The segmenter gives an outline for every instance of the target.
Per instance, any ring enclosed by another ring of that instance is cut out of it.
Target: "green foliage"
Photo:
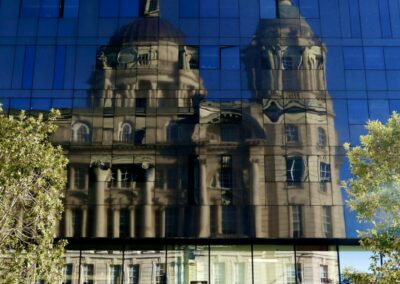
[[[369,230],[358,232],[363,247],[373,252],[370,269],[374,276],[381,283],[400,283],[400,162],[400,115],[394,112],[386,124],[376,121],[369,121],[367,125],[368,134],[360,137],[361,146],[351,148],[349,144],[344,145],[349,159],[351,172],[353,177],[344,184],[350,198],[348,202],[350,209],[356,211],[359,221],[373,224]],[[381,264],[380,256],[382,256],[382,266]]]
[[[0,283],[31,283],[41,278],[48,283],[56,283],[60,280],[63,262],[62,258],[65,242],[54,243],[54,229],[61,216],[63,208],[62,201],[65,178],[64,172],[67,161],[62,154],[62,149],[53,147],[48,138],[56,129],[54,122],[60,112],[52,110],[45,122],[42,114],[35,118],[26,116],[23,111],[18,117],[6,116],[0,112],[0,276]]]

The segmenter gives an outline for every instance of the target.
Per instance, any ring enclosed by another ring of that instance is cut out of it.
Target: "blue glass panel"
[[[96,52],[96,47],[83,46],[77,48],[76,62],[75,71],[75,89],[85,89],[89,87],[88,79],[89,79],[91,75],[92,67],[94,65]]]
[[[259,4],[259,0],[239,0],[240,14],[241,21],[242,20],[246,20],[253,19],[253,21],[258,21],[259,17],[260,17]]]
[[[68,18],[74,18],[78,17],[79,9],[79,0],[64,0],[64,10],[63,17]]]
[[[31,88],[32,87],[33,77],[33,72],[35,57],[35,47],[33,46],[26,46],[25,49],[25,53],[23,69],[22,86],[22,88],[27,89]]]
[[[221,73],[221,89],[230,90],[240,90],[240,71],[230,70],[222,70]]]
[[[366,89],[365,78],[365,72],[362,70],[347,70],[345,71],[346,81],[346,88],[349,90],[364,90]]]
[[[322,35],[324,36],[331,37],[336,37],[341,36],[340,26],[340,16],[339,9],[338,0],[332,0],[328,1],[320,1],[320,15]]]
[[[340,18],[341,25],[342,37],[351,37],[351,32],[350,15],[350,11],[347,0],[339,0],[340,12],[341,17]]]
[[[400,112],[400,100],[391,100],[390,103],[390,111],[393,112],[393,111]]]
[[[351,33],[353,37],[360,37],[361,35],[360,17],[359,10],[359,0],[347,0],[349,5],[350,16],[351,26]]]
[[[392,33],[393,37],[399,37],[400,35],[400,23],[399,2],[396,0],[388,0],[389,10],[390,14],[390,18],[392,30]]]
[[[35,98],[31,100],[31,110],[37,110],[41,111],[50,110],[51,108],[51,99],[45,98],[40,98],[42,99],[36,98]]]
[[[369,109],[370,119],[373,120],[379,120],[383,122],[386,122],[390,115],[389,106],[389,102],[386,100],[369,100]]]
[[[184,35],[188,37],[195,37],[199,36],[199,19],[181,19],[180,22],[180,28]]]
[[[14,55],[14,48],[10,46],[1,46],[0,49],[0,66],[2,66],[0,69],[0,89],[7,89],[11,87],[13,65]]]
[[[58,46],[56,50],[55,61],[55,67],[54,74],[53,87],[56,89],[62,89],[64,85],[65,64],[66,54],[66,47],[64,46]]]
[[[26,17],[35,17],[39,16],[40,10],[40,0],[22,0],[21,5],[21,16]]]
[[[100,17],[118,17],[119,12],[118,1],[112,0],[100,0]]]
[[[381,35],[380,25],[379,12],[379,8],[378,1],[381,1],[379,0],[363,0],[361,5],[360,6],[360,14],[362,31],[363,37],[380,37]]]
[[[388,0],[379,0],[380,18],[381,27],[382,31],[382,36],[385,37],[391,37],[391,31],[390,14],[389,9]]]
[[[12,88],[19,89],[21,88],[23,75],[24,65],[25,52],[25,47],[21,46],[17,46],[15,49],[14,61],[13,74],[12,84]]]
[[[344,90],[345,88],[344,71],[342,49],[338,47],[329,47],[329,53],[327,57],[327,70],[326,68],[327,75],[327,79],[328,89],[331,90]]]
[[[74,85],[73,84],[74,80],[75,68],[75,54],[76,56],[75,48],[71,46],[72,47],[68,46],[67,48],[66,46],[66,54],[64,82],[64,88],[73,89]]]
[[[228,47],[226,48],[221,48],[221,69],[240,69],[240,65],[239,48],[237,47]]]
[[[387,79],[388,89],[391,90],[400,90],[400,71],[387,71],[386,76],[387,74]]]
[[[260,0],[260,17],[263,19],[272,19],[276,18],[276,1],[274,0]],[[303,16],[305,16],[304,14]]]
[[[200,17],[218,17],[219,15],[219,0],[201,0],[200,3]]]
[[[200,63],[201,69],[218,69],[219,67],[219,48],[215,46],[204,46],[200,47]]]
[[[352,124],[365,124],[367,121],[369,117],[367,101],[365,100],[349,100],[348,103],[349,123]]]
[[[239,15],[239,4],[238,0],[220,0],[220,17],[238,17]]]
[[[60,12],[59,0],[41,0],[40,3],[40,16],[43,17],[58,17]]]
[[[200,36],[203,37],[218,37],[219,35],[219,19],[200,19]]]
[[[220,36],[223,37],[238,37],[239,35],[239,20],[237,19],[220,19]]]
[[[344,61],[345,69],[362,69],[364,68],[363,57],[363,51],[361,47],[345,47],[343,48],[344,56]]]
[[[120,8],[120,13],[119,13],[121,17],[134,17],[138,16],[139,12],[139,0],[120,0],[120,5],[119,10]]]
[[[52,107],[58,109],[68,109],[72,108],[72,98],[68,99],[53,99],[52,102]]]
[[[180,16],[183,17],[198,17],[199,15],[199,0],[193,0],[189,1],[185,0],[180,0],[179,4],[180,12]]]
[[[364,47],[365,67],[367,69],[384,69],[385,67],[385,62],[383,52],[383,48],[381,47]]]
[[[367,70],[366,72],[367,86],[368,90],[386,90],[387,87],[386,82],[386,76],[385,71],[377,70]]]
[[[318,0],[300,0],[300,15],[306,18],[319,18],[319,9]]]
[[[204,69],[200,70],[200,75],[203,80],[204,80],[205,88],[205,89],[210,90],[214,90],[219,89],[220,85],[220,71],[218,70],[207,70]]]
[[[20,110],[29,110],[30,108],[30,102],[29,98],[14,98],[10,99],[10,108]]]
[[[40,89],[51,89],[53,84],[52,80],[54,76],[54,70],[55,48],[52,46],[38,46],[36,49],[36,59],[34,67],[34,75],[33,88]]]
[[[400,48],[398,47],[386,47],[384,51],[385,60],[385,64],[387,69],[400,69]]]

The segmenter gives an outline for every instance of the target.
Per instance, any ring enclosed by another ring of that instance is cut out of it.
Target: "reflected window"
[[[132,176],[130,172],[126,169],[125,170],[121,170],[121,187],[123,188],[127,188],[131,186]]]
[[[72,284],[72,280],[73,264],[71,263],[67,264],[65,264],[63,268],[63,275],[62,284]]]
[[[85,182],[86,176],[86,168],[82,167],[75,167],[74,170],[74,185],[75,189],[85,189],[86,186]]]
[[[76,123],[72,126],[72,141],[78,143],[87,144],[91,142],[91,136],[90,129],[88,125],[80,122]]]
[[[172,122],[168,124],[167,129],[167,138],[168,142],[174,142],[178,141],[179,135],[179,127],[176,122]]]
[[[221,141],[231,142],[235,142],[238,141],[238,135],[237,128],[233,126],[225,126],[221,125],[220,130],[220,137]]]
[[[327,237],[332,237],[332,218],[331,207],[329,206],[322,206],[322,212],[323,224],[323,228],[324,236]]]
[[[165,222],[166,237],[174,237],[178,236],[178,211],[179,213],[178,208],[174,207],[168,207],[166,210],[166,218]]]
[[[223,155],[221,158],[220,180],[221,187],[224,188],[232,188],[233,183],[232,180],[232,157],[229,155]]]
[[[304,162],[302,157],[298,156],[294,156],[292,157],[288,157],[287,156],[286,161],[287,181],[288,185],[299,185],[301,184],[304,170]]]
[[[293,205],[292,207],[291,205],[292,213],[292,237],[294,238],[298,238],[303,236],[303,232],[302,230],[303,226],[302,217],[302,205]]]
[[[77,208],[72,210],[72,221],[73,237],[81,237],[82,235],[82,210]]]
[[[326,183],[331,181],[331,169],[330,164],[324,162],[320,162],[320,183]]]
[[[286,283],[289,284],[299,284],[303,283],[302,280],[302,268],[300,263],[292,264],[294,263],[286,263]]]
[[[166,277],[165,264],[161,263],[157,263],[159,264],[156,264],[156,279],[155,284],[166,284]]]
[[[128,143],[132,142],[133,132],[132,126],[128,123],[127,124],[126,122],[121,125],[119,136],[119,140],[122,142]]]
[[[246,283],[245,278],[245,273],[246,263],[235,263],[234,266],[234,284],[239,284]]]
[[[214,279],[213,283],[216,284],[226,284],[225,277],[225,263],[215,263],[213,264],[214,270],[214,275],[213,279]]]
[[[328,270],[328,265],[320,265],[320,283],[323,284],[327,283],[331,283],[330,279],[329,281]]]
[[[94,265],[92,264],[83,264],[82,269],[82,284],[94,284]]]
[[[180,69],[188,70],[191,69],[199,69],[199,51],[198,47],[192,46],[181,46],[179,52],[179,65]]]
[[[236,214],[235,207],[233,206],[222,206],[222,230],[224,234],[235,234],[236,232]]]
[[[122,277],[121,273],[122,269],[121,270],[121,265],[111,265],[110,267],[109,280],[109,284],[121,284],[122,282]]]
[[[139,280],[140,266],[139,264],[134,264],[136,265],[130,265],[128,268],[128,284],[139,284]]]
[[[326,132],[325,131],[322,127],[319,127],[318,130],[318,145],[321,147],[325,147],[327,144]]]
[[[130,217],[130,213],[129,209],[125,208],[124,208],[120,210],[120,227],[119,229],[120,233],[120,237],[123,238],[129,237],[129,231]]]
[[[144,113],[146,111],[147,103],[147,99],[145,98],[136,98],[135,101],[135,109],[136,113]],[[147,89],[142,89],[145,90]]]
[[[282,66],[284,70],[292,70],[299,69],[302,59],[302,52],[300,48],[298,47],[288,47],[284,52],[282,58]]]
[[[296,125],[290,124],[286,124],[285,126],[285,130],[286,142],[289,143],[295,143],[299,142],[299,133],[298,128]]]

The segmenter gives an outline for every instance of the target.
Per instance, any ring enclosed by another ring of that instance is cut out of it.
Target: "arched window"
[[[327,143],[326,133],[324,129],[322,127],[318,127],[318,145],[322,147],[325,147]]]
[[[79,122],[76,122],[72,127],[72,141],[74,142],[86,144],[91,142],[91,135],[89,126],[83,123]]]
[[[128,123],[124,122],[121,126],[119,134],[119,140],[122,142],[128,143],[132,142],[133,135],[132,126]]]

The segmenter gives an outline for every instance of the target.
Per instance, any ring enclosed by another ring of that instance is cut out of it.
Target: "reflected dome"
[[[109,45],[118,46],[133,42],[160,41],[165,41],[174,42],[178,44],[183,44],[183,35],[181,31],[180,31],[168,22],[158,17],[143,17],[145,18],[140,18],[122,27],[116,31],[110,40]]]

